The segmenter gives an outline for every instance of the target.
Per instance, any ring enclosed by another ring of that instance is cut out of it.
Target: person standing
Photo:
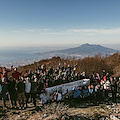
[[[12,76],[11,76],[8,82],[8,90],[10,97],[9,96],[11,105],[12,108],[17,108],[17,101],[16,103],[17,97],[17,93],[15,87],[16,86],[16,82],[14,81]]]
[[[6,109],[7,108],[6,104],[6,100],[8,92],[8,86],[7,82],[5,78],[4,79],[3,77],[1,86],[2,90],[1,88],[2,99],[3,105],[3,109]]]
[[[24,109],[25,99],[26,101],[25,92],[25,85],[22,79],[20,79],[17,84],[16,87],[18,95],[19,109]]]
[[[116,99],[117,87],[117,80],[112,77],[110,77],[111,87],[112,96],[112,100],[115,104],[116,103]]]
[[[21,77],[21,72],[18,72],[16,67],[15,69],[14,67],[14,73],[13,71],[12,76],[16,82],[16,79],[18,82],[20,75]]]
[[[31,85],[30,78],[28,76],[27,79],[25,83],[25,89],[26,101],[26,109],[28,106],[29,99],[30,97]]]
[[[0,83],[0,98],[1,100],[1,96],[2,92],[1,94],[2,90],[1,81]]]
[[[32,83],[31,81],[31,97],[34,105],[36,108],[36,96],[38,88],[37,78],[36,77]]]
[[[104,77],[104,86],[103,84],[105,93],[105,98],[108,102],[109,96],[110,86],[110,82],[107,78],[106,80],[106,77]]]
[[[13,68],[13,65],[12,65],[10,70],[6,69],[6,67],[3,67],[1,71],[0,70],[1,75],[1,79],[6,78],[4,79],[8,80],[8,72],[11,72]]]

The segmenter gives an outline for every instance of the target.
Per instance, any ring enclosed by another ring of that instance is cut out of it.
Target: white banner
[[[48,99],[52,99],[54,93],[60,91],[61,91],[62,95],[63,98],[65,95],[70,96],[74,95],[73,94],[73,87],[76,86],[76,87],[79,86],[83,86],[87,85],[87,87],[90,83],[90,79],[81,79],[83,80],[79,80],[72,82],[63,84],[52,87],[47,88],[44,90],[48,93],[47,94]]]

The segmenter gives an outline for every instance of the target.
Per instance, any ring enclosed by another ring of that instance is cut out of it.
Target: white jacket
[[[110,90],[110,83],[108,79],[104,84],[105,85],[103,85],[105,90]]]

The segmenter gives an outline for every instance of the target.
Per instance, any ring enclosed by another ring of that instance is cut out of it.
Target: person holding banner
[[[54,100],[58,102],[62,100],[62,95],[60,89],[59,91],[54,93]]]

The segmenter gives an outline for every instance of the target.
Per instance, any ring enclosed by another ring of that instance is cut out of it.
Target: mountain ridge
[[[119,51],[111,48],[110,48],[99,45],[94,44],[90,44],[86,43],[87,44],[83,44],[77,47],[71,48],[60,50],[59,50],[48,52],[50,56],[51,53],[53,57],[54,56],[58,56],[62,57],[67,56],[74,56],[78,58],[82,58],[90,56],[94,56],[100,54],[102,56],[111,55]]]

